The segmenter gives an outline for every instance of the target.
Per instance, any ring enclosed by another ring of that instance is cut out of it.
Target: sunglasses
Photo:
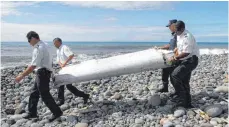
[[[28,38],[28,42],[31,43],[29,42],[33,39],[32,38]]]

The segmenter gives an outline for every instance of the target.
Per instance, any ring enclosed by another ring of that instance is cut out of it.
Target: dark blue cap
[[[169,20],[169,22],[167,26],[165,27],[168,27],[174,23],[178,22],[177,21],[176,19],[172,19],[174,20]]]

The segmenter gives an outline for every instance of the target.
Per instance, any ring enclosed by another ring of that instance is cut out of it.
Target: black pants
[[[174,67],[168,67],[170,68],[166,68],[162,69],[162,75],[163,89],[169,90],[168,89],[169,79],[168,81],[169,77],[169,76],[172,77],[170,76],[171,74],[174,69]],[[171,79],[172,78],[170,78],[170,79]]]
[[[36,77],[34,86],[33,87],[31,95],[30,94],[28,109],[29,107],[29,113],[31,113],[33,115],[37,115],[37,106],[39,99],[40,95],[45,104],[53,114],[54,115],[58,115],[62,113],[61,109],[58,107],[50,93],[49,84],[50,80],[51,72],[46,69],[42,68],[44,69],[39,69],[36,73]]]
[[[71,84],[67,84],[69,85],[66,85],[67,89],[71,92],[76,96],[82,97],[86,97],[86,94],[83,92],[79,90]],[[59,87],[58,90],[58,97],[59,101],[60,101],[64,102],[65,98],[64,100],[64,85],[63,85]]]
[[[176,92],[178,93],[178,97],[180,98],[180,103],[181,101],[182,105],[189,104],[191,103],[190,86],[189,84],[191,76],[191,72],[197,67],[198,63],[198,57],[194,56],[191,57],[186,60],[180,61],[176,67],[175,68],[171,75],[171,81],[174,87]]]

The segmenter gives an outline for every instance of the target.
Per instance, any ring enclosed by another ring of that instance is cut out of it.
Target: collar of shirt
[[[33,47],[35,48],[41,43],[42,43],[41,39],[40,41],[36,43]]]
[[[185,30],[184,30],[182,34],[179,35],[179,37],[182,37],[189,31]]]
[[[63,44],[61,44],[61,45],[58,49],[60,50],[63,46]]]

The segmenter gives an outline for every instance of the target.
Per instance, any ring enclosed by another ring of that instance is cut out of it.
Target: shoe
[[[64,103],[64,101],[58,101],[57,104],[59,106],[63,105]]]
[[[27,119],[39,118],[38,117],[37,115],[34,115],[30,113],[27,114],[27,115],[22,118]]]
[[[168,88],[165,88],[165,87],[157,91],[163,93],[165,92],[168,92]]]
[[[58,118],[61,118],[59,117],[63,115],[63,112],[62,112],[58,115],[52,115],[52,116],[49,120],[49,122],[53,122],[54,121]]]
[[[85,94],[87,95],[82,99],[84,100],[84,104],[86,104],[87,103],[90,96],[89,94]]]
[[[175,93],[171,94],[170,95],[171,98],[177,98],[178,94],[176,91]]]

